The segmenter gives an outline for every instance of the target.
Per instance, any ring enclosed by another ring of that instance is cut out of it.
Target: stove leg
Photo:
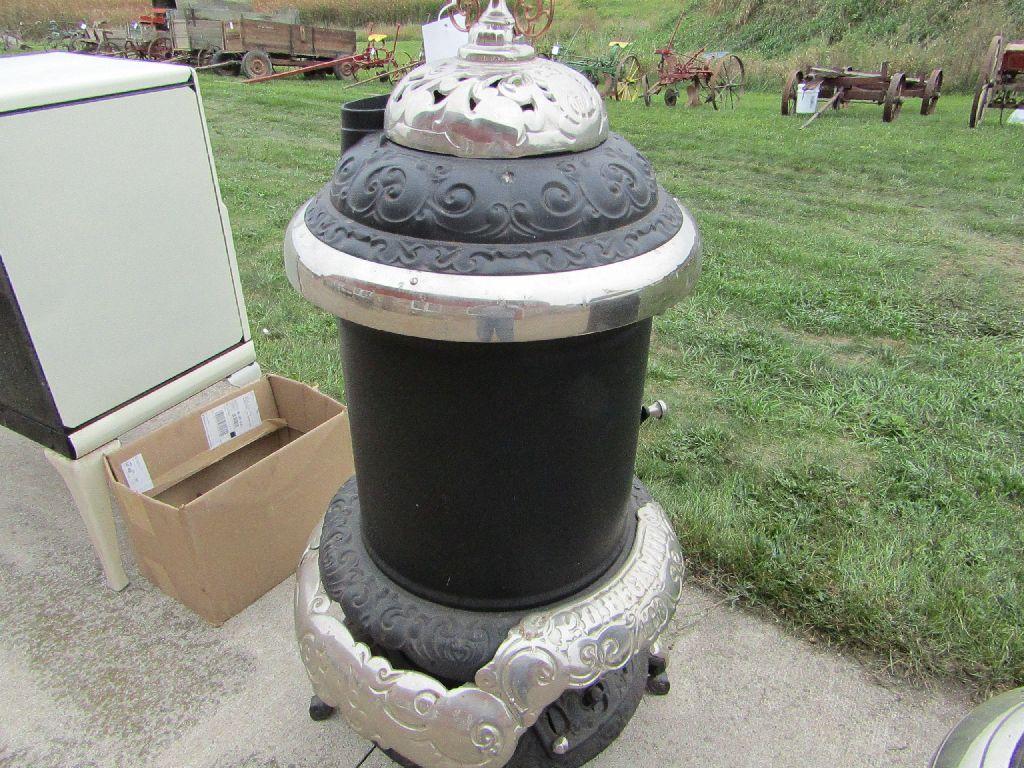
[[[77,459],[71,459],[44,448],[45,457],[61,476],[71,494],[101,566],[107,583],[112,590],[119,591],[127,586],[128,580],[121,558],[112,508],[106,479],[105,454],[120,447],[120,442],[116,440]]]
[[[309,715],[313,721],[324,721],[332,716],[336,708],[328,704],[314,694],[311,698],[309,706]]]
[[[648,676],[646,687],[649,694],[661,696],[666,695],[670,692],[670,682],[667,673],[667,658],[659,653],[657,649],[653,649],[648,658]]]

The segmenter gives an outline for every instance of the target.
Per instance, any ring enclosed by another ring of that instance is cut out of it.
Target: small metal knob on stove
[[[658,420],[662,419],[668,412],[668,406],[666,402],[659,399],[648,405],[642,407],[641,412],[641,423],[650,418]]]

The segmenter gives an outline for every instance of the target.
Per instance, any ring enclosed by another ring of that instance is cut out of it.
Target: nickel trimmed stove
[[[579,766],[611,743],[635,711],[645,689],[662,694],[669,687],[656,641],[674,612],[685,572],[679,545],[663,510],[632,475],[640,421],[664,413],[664,403],[641,407],[652,317],[692,291],[700,270],[699,236],[692,217],[657,184],[649,163],[624,139],[610,132],[602,99],[581,74],[538,56],[519,34],[504,0],[490,0],[458,57],[415,69],[399,83],[386,105],[383,129],[348,145],[330,183],[295,214],[285,238],[288,279],[306,298],[338,317],[356,474],[334,497],[299,566],[294,618],[300,651],[316,695],[309,712],[318,719],[338,710],[353,728],[404,764],[423,766]]]

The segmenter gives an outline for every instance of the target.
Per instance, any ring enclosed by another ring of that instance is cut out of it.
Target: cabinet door
[[[67,427],[76,427],[138,396],[239,343],[243,335],[232,270],[197,94],[188,86],[180,86],[0,116],[0,161],[6,174],[0,189],[0,254],[61,418]]]

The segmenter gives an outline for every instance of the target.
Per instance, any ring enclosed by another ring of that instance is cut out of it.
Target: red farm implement
[[[660,92],[664,94],[665,105],[672,107],[676,105],[680,90],[686,89],[688,106],[699,106],[703,103],[708,103],[716,110],[723,107],[734,108],[743,94],[745,83],[745,67],[739,56],[723,51],[708,53],[705,46],[695,51],[679,54],[674,50],[675,40],[683,17],[681,13],[668,43],[665,47],[654,50],[660,57],[656,75],[645,74],[642,79],[644,103],[649,107],[653,97]]]

